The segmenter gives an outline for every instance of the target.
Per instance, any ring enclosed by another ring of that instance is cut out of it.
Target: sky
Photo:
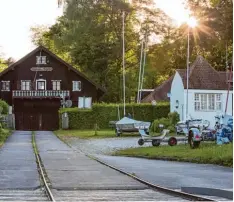
[[[0,0],[0,53],[3,53],[3,57],[6,58],[12,57],[17,60],[25,55],[35,48],[31,41],[31,36],[30,27],[37,25],[51,25],[55,23],[57,17],[61,15],[63,11],[62,8],[58,8],[57,0]],[[155,0],[157,7],[158,7],[165,11],[165,13],[176,20],[179,24],[185,19],[188,14],[186,10],[184,9],[183,0]]]
[[[0,53],[4,53],[4,58],[12,57],[17,60],[25,55],[35,48],[31,42],[31,36],[30,27],[32,26],[44,24],[46,25],[50,25],[54,24],[57,17],[62,14],[62,8],[58,8],[57,0],[0,0]]]

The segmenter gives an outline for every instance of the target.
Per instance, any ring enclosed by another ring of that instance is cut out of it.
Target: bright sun
[[[198,24],[198,23],[195,17],[191,17],[187,19],[187,24],[191,27],[193,28],[197,26]]]

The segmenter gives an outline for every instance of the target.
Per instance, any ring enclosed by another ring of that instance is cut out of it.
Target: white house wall
[[[212,128],[215,124],[215,116],[219,114],[224,114],[226,105],[227,91],[223,90],[195,90],[189,89],[188,98],[188,104],[189,102],[188,109],[188,115],[190,115],[194,118],[200,118],[204,119],[209,120],[211,124],[210,125]],[[195,111],[194,100],[195,93],[207,93],[222,94],[222,110],[220,111]],[[229,94],[228,106],[227,110],[227,114],[232,115],[233,110],[232,107],[233,100],[232,99],[233,91],[230,91]],[[186,99],[187,91],[185,88],[184,93],[184,102],[186,106]],[[186,117],[186,110],[184,110],[184,117]]]
[[[182,80],[177,71],[173,79],[171,87],[170,104],[170,111],[173,112],[175,111],[179,113],[180,115],[180,120],[183,120],[184,101],[184,88]],[[179,104],[178,107],[177,109],[176,107],[176,103],[177,99]]]

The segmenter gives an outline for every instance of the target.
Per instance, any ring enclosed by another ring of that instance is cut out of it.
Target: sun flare
[[[195,17],[191,17],[187,19],[187,23],[191,28],[195,28],[198,24],[198,22],[196,18]]]

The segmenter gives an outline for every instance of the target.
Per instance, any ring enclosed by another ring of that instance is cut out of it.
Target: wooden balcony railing
[[[46,98],[49,97],[47,98],[54,97],[60,97],[62,95],[65,97],[69,97],[70,93],[69,91],[59,90],[61,91],[57,90],[47,90],[43,91],[39,90],[17,90],[13,91],[13,97],[16,98],[25,98],[25,97],[29,98],[42,97]]]

